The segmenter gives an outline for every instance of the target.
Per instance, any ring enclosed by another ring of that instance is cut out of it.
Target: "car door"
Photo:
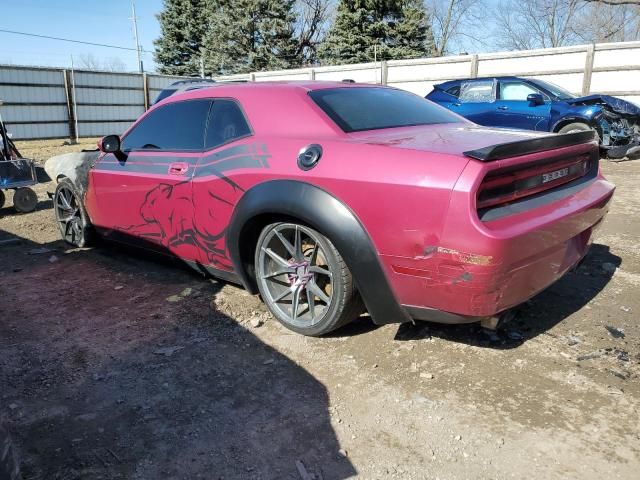
[[[226,231],[234,208],[237,202],[249,186],[250,179],[256,170],[268,168],[269,155],[264,144],[256,142],[249,122],[240,104],[236,99],[224,98],[215,98],[210,112],[205,139],[205,151],[198,163],[193,180],[193,202],[195,207],[194,224],[195,239],[199,249],[199,262],[209,270],[214,269],[219,276],[222,271],[232,271],[232,265],[229,259],[225,241]]]
[[[494,79],[483,79],[479,80],[475,80],[461,81],[458,101],[447,105],[451,110],[480,125],[493,125],[493,120],[492,115],[494,111],[494,106],[496,95],[496,88]]]
[[[496,126],[520,129],[536,130],[541,131],[548,131],[549,126],[551,101],[548,96],[528,83],[520,80],[511,79],[498,81],[498,96],[495,106]],[[544,104],[538,104],[527,101],[527,96],[531,94],[541,94],[544,100]]]
[[[196,164],[204,149],[204,133],[211,103],[211,99],[197,99],[168,103],[152,110],[138,122],[124,135],[121,145],[122,152],[117,154],[106,154],[98,159],[90,174],[90,194],[87,198],[87,202],[94,202],[92,220],[95,225],[116,239],[174,254],[187,259],[197,259],[197,249],[192,239],[193,234],[191,226],[193,215],[192,192],[192,179]]]

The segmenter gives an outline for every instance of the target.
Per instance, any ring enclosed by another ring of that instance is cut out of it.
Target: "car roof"
[[[470,81],[493,80],[521,80],[534,81],[536,80],[527,77],[513,76],[484,76],[482,77],[472,77],[466,78],[447,81],[436,85],[435,86],[441,87],[457,85],[458,84],[465,81]]]
[[[283,80],[279,81],[241,82],[218,82],[208,85],[204,85],[196,91],[191,90],[177,93],[168,98],[166,102],[183,100],[189,97],[205,98],[209,96],[214,97],[224,96],[226,91],[242,92],[248,90],[258,90],[263,91],[267,90],[280,91],[295,90],[307,92],[317,90],[336,88],[354,88],[369,87],[392,88],[379,85],[360,83],[356,83],[349,81],[327,81],[305,80]]]
[[[337,81],[318,81],[304,80],[302,81],[277,81],[234,83],[224,83],[220,82],[202,88],[176,93],[157,103],[147,112],[175,102],[200,99],[219,98],[231,99],[239,102],[253,129],[257,134],[290,136],[295,134],[300,136],[311,135],[317,138],[324,136],[344,135],[337,125],[326,116],[307,94],[312,91],[336,88],[346,89],[370,87],[385,88],[393,88],[380,85]]]
[[[160,93],[156,97],[153,103],[157,103],[171,96],[181,92],[220,85],[221,84],[212,79],[195,78],[175,82],[162,89]],[[232,81],[235,82],[243,82],[241,81]],[[230,83],[229,81],[224,83]]]
[[[190,78],[176,81],[164,88],[168,88],[186,84],[201,83],[205,84],[207,83],[212,84],[216,83],[216,81],[212,79],[202,78],[197,78],[193,77],[195,78]]]

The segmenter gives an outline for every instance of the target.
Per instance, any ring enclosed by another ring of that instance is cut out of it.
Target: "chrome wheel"
[[[331,270],[321,240],[316,232],[304,226],[293,224],[279,224],[270,230],[259,245],[257,272],[258,278],[265,301],[285,324],[300,328],[313,327],[324,317],[334,301],[334,274]]]
[[[70,187],[60,184],[56,192],[55,199],[55,212],[57,221],[64,240],[72,245],[83,246],[84,242],[84,224],[80,205],[74,192]]]

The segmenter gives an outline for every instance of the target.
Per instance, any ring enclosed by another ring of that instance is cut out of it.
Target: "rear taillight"
[[[591,162],[589,154],[541,165],[534,165],[513,171],[506,172],[490,173],[482,182],[479,189],[477,199],[477,206],[479,210],[494,206],[507,204],[514,201],[558,186],[572,181],[585,175],[590,170]]]

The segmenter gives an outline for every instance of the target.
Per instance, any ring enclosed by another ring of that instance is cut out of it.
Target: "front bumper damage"
[[[640,156],[640,116],[629,115],[625,116],[620,113],[605,109],[599,120],[599,124],[601,132],[602,145],[608,158],[614,160],[632,158],[637,155]]]
[[[597,104],[603,109],[597,117],[598,132],[601,138],[601,145],[607,158],[614,160],[640,158],[640,108],[623,100],[605,96],[594,96],[588,101],[584,100],[581,105]]]
[[[606,156],[611,160],[616,161],[628,160],[640,158],[640,139],[636,139],[631,141],[625,145],[617,146],[606,149]]]

